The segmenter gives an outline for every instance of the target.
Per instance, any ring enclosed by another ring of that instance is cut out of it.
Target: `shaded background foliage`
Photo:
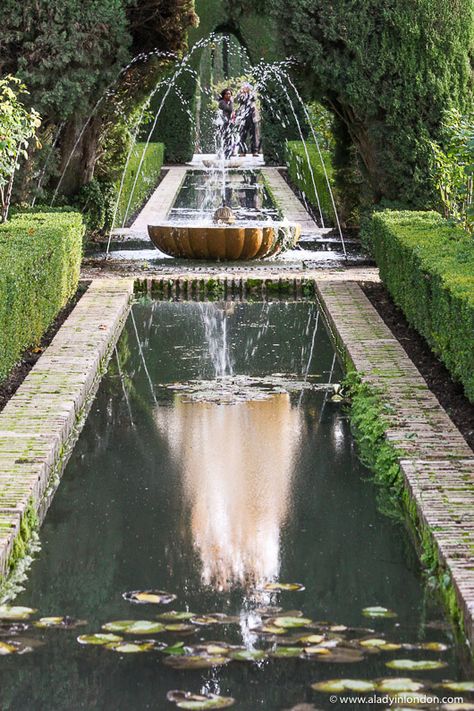
[[[23,186],[35,181],[39,167],[47,159],[56,138],[56,147],[48,161],[48,173],[45,183],[64,169],[73,146],[78,142],[62,186],[64,193],[73,194],[91,179],[101,154],[101,143],[108,134],[109,152],[112,148],[110,136],[111,132],[120,148],[117,152],[115,164],[107,164],[101,176],[111,181],[123,161],[130,124],[149,90],[163,74],[167,63],[155,55],[124,69],[135,54],[158,50],[181,54],[186,48],[186,30],[197,21],[192,0],[48,0],[26,0],[21,4],[14,0],[4,0],[2,7],[2,32],[0,36],[0,73],[13,73],[23,80],[31,92],[31,104],[37,108],[43,118],[43,154],[37,154],[29,163],[30,175],[23,176]],[[95,106],[106,90],[113,88],[95,111]],[[84,123],[91,114],[87,127],[79,140]]]
[[[334,113],[335,121],[337,167],[346,193],[353,200],[368,204],[384,200],[422,207],[436,204],[437,197],[430,171],[432,156],[429,141],[439,135],[443,111],[451,106],[464,110],[472,103],[472,78],[474,35],[474,3],[470,0],[370,0],[356,3],[350,0],[227,0],[229,15],[238,19],[249,13],[259,12],[277,22],[279,39],[286,55],[294,57],[299,64],[295,72],[306,99],[320,100]]]

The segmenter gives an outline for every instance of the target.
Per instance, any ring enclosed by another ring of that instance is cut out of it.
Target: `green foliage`
[[[162,143],[149,143],[147,147],[145,143],[136,143],[132,153],[125,173],[122,191],[120,197],[115,222],[116,227],[121,226],[123,222],[127,223],[136,213],[157,186],[163,164],[165,147]],[[138,179],[134,189],[133,187],[139,166],[144,156]],[[116,195],[114,195],[113,211],[115,211],[115,203]],[[110,215],[110,207],[108,207],[107,215]],[[120,180],[116,187],[118,192]]]
[[[471,237],[458,227],[452,225],[435,212],[406,212],[384,211],[375,214],[366,222],[362,234],[363,240],[373,253],[379,267],[382,280],[396,303],[403,311],[408,320],[426,340],[435,353],[440,357],[454,378],[462,382],[467,396],[474,402],[474,243]]]
[[[118,193],[116,185],[107,181],[94,179],[82,187],[76,199],[75,203],[82,212],[85,224],[87,236],[91,238],[107,233],[111,229]]]
[[[314,143],[308,142],[307,147],[310,160],[309,165],[303,143],[299,141],[289,141],[287,145],[286,160],[288,167],[288,173],[292,183],[298,187],[318,214],[318,202],[314,188],[310,167],[311,166],[325,224],[330,225],[335,225],[335,216],[326,179],[319,154]],[[324,162],[329,179],[332,183],[333,172],[330,152],[322,151]]]
[[[1,209],[0,220],[6,222],[11,198],[13,181],[21,157],[28,158],[27,150],[30,139],[35,136],[36,131],[39,127],[41,122],[39,115],[34,108],[29,110],[25,107],[21,97],[29,93],[18,78],[10,75],[0,80],[0,203]]]
[[[346,140],[346,150],[352,143],[356,148],[359,168],[367,185],[360,188],[363,195],[367,189],[375,202],[385,199],[423,208],[434,204],[437,194],[430,170],[432,153],[429,141],[438,139],[443,112],[449,107],[467,108],[472,101],[472,54],[474,43],[474,6],[471,0],[420,0],[366,0],[359,2],[348,0],[260,0],[257,6],[264,22],[269,17],[277,20],[285,55],[295,57],[294,71],[300,81],[306,99],[320,100],[343,122],[347,130],[337,141]],[[248,0],[229,0],[236,12],[255,12],[255,3]]]
[[[83,226],[81,217],[78,213],[65,211],[37,211],[13,215],[8,223],[0,226],[0,382],[4,380],[25,349],[38,344],[44,332],[77,289],[82,251]]]
[[[163,105],[155,128],[152,134],[152,141],[165,144],[165,159],[166,163],[184,164],[192,159],[194,152],[195,130],[194,119],[196,104],[196,81],[189,72],[181,74],[177,82],[177,91],[173,88],[168,95]],[[158,91],[151,101],[151,111],[154,117],[161,106],[166,90],[166,85],[162,90]],[[151,126],[145,126],[140,135],[142,141],[147,139]]]
[[[443,123],[443,145],[431,142],[435,163],[434,176],[446,217],[456,220],[469,232],[474,232],[474,111],[464,116],[456,108],[446,112]]]
[[[307,109],[312,128],[315,133],[322,150],[329,151],[333,151],[335,146],[334,133],[334,116],[321,103],[312,101],[307,107]]]

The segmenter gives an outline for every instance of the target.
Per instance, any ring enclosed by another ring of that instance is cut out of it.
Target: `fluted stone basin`
[[[148,226],[149,236],[156,247],[169,256],[193,259],[226,260],[248,260],[269,257],[294,246],[297,242],[301,232],[300,224],[286,225],[273,224],[268,226],[251,226],[247,227],[218,225],[191,226],[181,225],[174,225]]]

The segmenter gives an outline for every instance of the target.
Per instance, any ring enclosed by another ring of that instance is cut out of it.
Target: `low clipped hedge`
[[[165,147],[163,143],[150,142],[147,147],[145,142],[137,142],[134,147],[126,171],[122,191],[120,198],[115,221],[115,226],[121,226],[125,216],[129,222],[139,210],[158,184],[160,175],[164,160]],[[145,154],[128,212],[127,208],[133,186],[144,150]]]
[[[76,291],[79,279],[84,228],[81,215],[75,212],[63,210],[47,212],[37,211],[14,214],[8,223],[0,225],[0,383],[4,380],[25,349],[37,345],[45,331]]]
[[[318,203],[304,146],[301,141],[288,141],[286,145],[286,161],[288,168],[288,174],[291,182],[305,194],[306,198],[318,214]],[[325,223],[328,226],[335,226],[335,215],[326,179],[317,148],[314,143],[308,142],[307,147],[311,165]],[[333,170],[329,151],[322,151],[324,162],[329,179],[332,186]]]
[[[379,267],[381,278],[396,304],[402,309],[408,320],[426,340],[432,349],[444,363],[454,378],[462,383],[469,399],[474,403],[474,240],[461,229],[452,225],[435,212],[384,211],[373,215],[365,224],[362,231],[362,239],[372,252]]]

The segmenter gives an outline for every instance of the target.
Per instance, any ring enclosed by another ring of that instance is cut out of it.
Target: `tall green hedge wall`
[[[318,203],[311,175],[312,170],[324,220],[326,226],[334,226],[336,222],[330,194],[320,157],[315,144],[310,142],[306,144],[310,160],[309,164],[302,141],[289,141],[286,146],[286,161],[291,182],[305,194],[307,200],[318,215]],[[330,154],[327,150],[322,153],[327,174],[332,185],[333,171]]]
[[[404,312],[408,320],[424,337],[432,349],[446,365],[453,377],[461,382],[469,399],[474,403],[474,243],[471,237],[458,228],[451,225],[436,212],[405,212],[385,211],[373,215],[363,228],[362,235],[364,240],[374,254],[383,281],[395,302]]]
[[[14,215],[8,223],[0,225],[0,383],[4,380],[25,349],[37,345],[45,331],[76,291],[79,279],[84,229],[81,214],[67,211],[47,212],[38,211]]]
[[[125,218],[127,223],[129,222],[157,186],[164,160],[165,146],[161,143],[150,142],[147,147],[145,142],[136,142],[126,170],[115,221],[115,226],[120,226]],[[145,154],[128,212],[127,207],[144,150]]]

